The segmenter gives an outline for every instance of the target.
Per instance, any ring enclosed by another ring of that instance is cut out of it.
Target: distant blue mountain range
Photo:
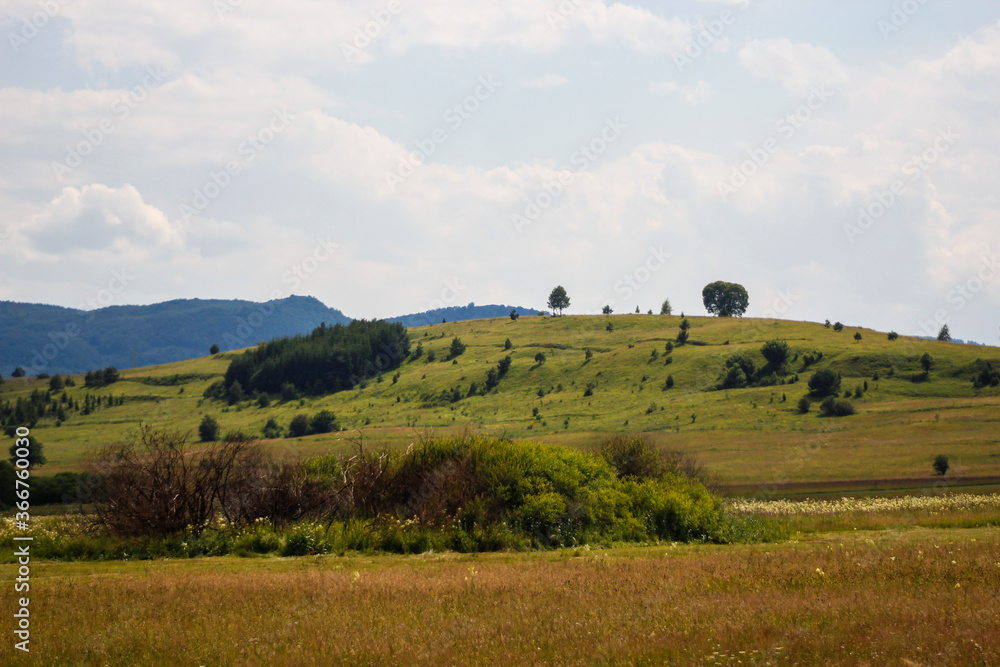
[[[287,298],[261,303],[237,300],[177,300],[144,306],[113,306],[89,311],[39,304],[0,302],[0,374],[8,378],[19,365],[30,375],[42,373],[78,373],[109,366],[121,369],[174,362],[206,355],[212,345],[218,345],[222,351],[244,348],[273,338],[308,333],[321,324],[346,324],[352,319],[312,297],[291,296]],[[511,305],[449,307],[387,319],[412,327],[435,323],[510,315]],[[537,310],[516,308],[523,315],[538,314]]]

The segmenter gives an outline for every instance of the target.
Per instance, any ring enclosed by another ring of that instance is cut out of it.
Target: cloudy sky
[[[312,295],[354,317],[388,316],[471,302],[543,307],[551,287],[562,283],[572,299],[571,314],[658,308],[665,296],[688,314],[704,314],[700,289],[713,279],[741,282],[751,294],[749,315],[846,323],[909,334],[933,333],[946,321],[955,337],[1000,344],[1000,201],[1000,4],[992,0],[747,0],[655,2],[596,0],[289,0],[279,3],[256,0],[4,0],[0,20],[0,299],[74,306],[151,303],[176,298],[239,298],[261,301],[291,294]]]

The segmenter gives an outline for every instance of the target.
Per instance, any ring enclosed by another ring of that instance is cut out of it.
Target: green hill
[[[498,318],[410,328],[411,352],[419,346],[423,353],[394,372],[331,395],[282,401],[276,397],[266,408],[249,399],[236,405],[202,397],[205,389],[222,378],[236,352],[123,372],[119,382],[97,390],[85,388],[79,375],[66,397],[84,404],[87,393],[125,397],[123,405],[103,405],[87,415],[71,410],[61,427],[49,416],[32,431],[45,445],[50,464],[40,474],[79,469],[87,449],[118,440],[140,420],[196,432],[203,415],[215,416],[223,429],[259,433],[271,417],[286,431],[293,416],[331,410],[345,431],[271,442],[277,451],[294,458],[357,446],[351,441],[362,434],[369,446],[404,447],[431,432],[441,435],[466,429],[590,448],[612,433],[641,431],[666,448],[692,453],[725,484],[767,489],[788,482],[817,483],[835,480],[914,478],[930,486],[931,461],[940,453],[954,461],[947,485],[1000,474],[1000,388],[975,389],[971,380],[988,361],[1000,368],[1000,349],[903,337],[890,342],[884,333],[850,327],[838,332],[819,324],[776,320],[691,317],[690,342],[666,352],[667,342],[676,340],[681,317],[617,314],[606,316]],[[786,340],[792,354],[790,384],[716,391],[728,357],[741,350],[763,367],[760,347],[769,340]],[[827,368],[842,376],[841,395],[849,389],[857,414],[847,417],[821,417],[816,400],[809,413],[800,414],[797,405],[813,372]],[[0,400],[12,402],[48,385],[46,381],[25,378],[0,385]],[[489,373],[508,354],[512,366],[491,392],[480,394]],[[467,346],[464,354],[448,360],[449,349],[456,336]],[[923,380],[920,359],[926,352],[932,359],[932,369]],[[804,359],[823,356],[806,368]]]

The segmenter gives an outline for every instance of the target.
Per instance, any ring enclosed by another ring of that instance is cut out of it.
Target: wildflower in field
[[[981,495],[969,494],[955,494],[944,496],[913,496],[858,498],[842,498],[838,500],[807,500],[803,501],[777,500],[734,499],[727,502],[729,509],[738,513],[780,516],[803,515],[807,516],[840,514],[853,512],[864,513],[910,510],[925,510],[929,512],[937,512],[945,510],[1000,507],[1000,494]]]

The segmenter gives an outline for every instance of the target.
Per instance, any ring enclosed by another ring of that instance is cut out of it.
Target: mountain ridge
[[[292,295],[285,298],[262,302],[234,299],[177,299],[145,305],[115,305],[89,310],[39,303],[0,301],[0,374],[9,377],[15,368],[22,367],[29,375],[80,372],[110,366],[125,369],[181,361],[205,355],[213,344],[226,351],[247,347],[278,337],[307,333],[321,324],[346,324],[353,320],[338,309],[328,307],[315,297]],[[471,303],[464,307],[453,306],[386,319],[410,327],[440,322],[442,318],[455,321],[508,314],[511,306],[501,305],[475,306]],[[520,314],[537,314],[535,310],[518,308]]]

